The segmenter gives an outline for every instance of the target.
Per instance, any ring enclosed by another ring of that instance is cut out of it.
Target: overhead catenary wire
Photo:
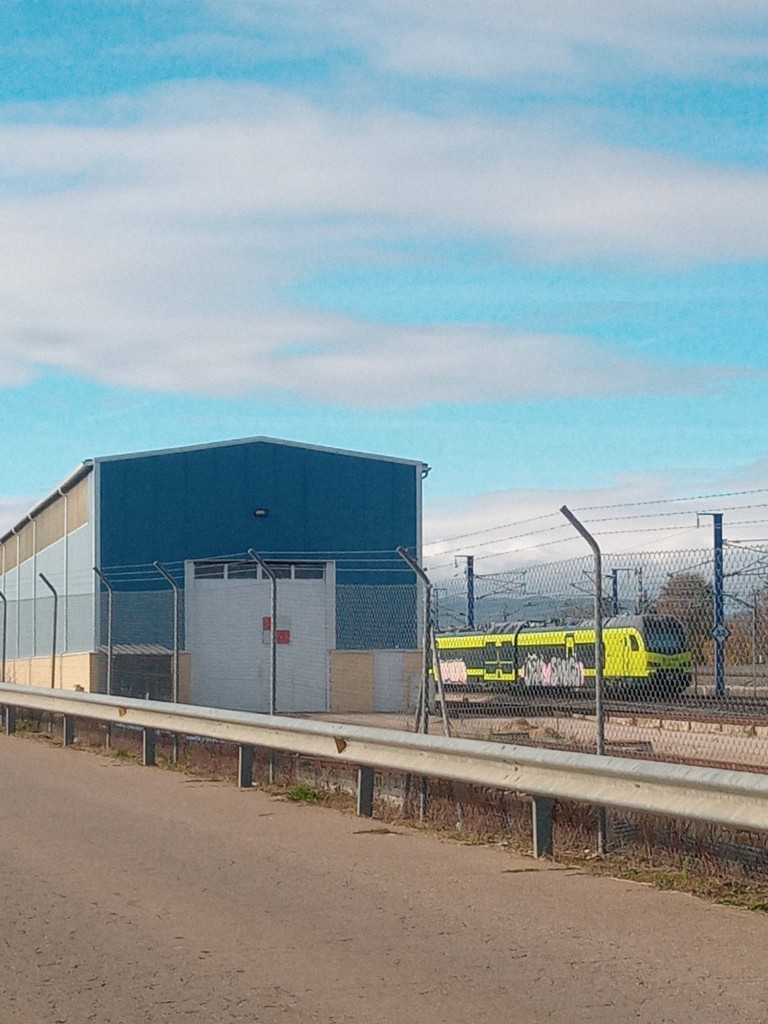
[[[681,510],[680,512],[646,513],[630,516],[608,517],[584,520],[589,524],[608,522],[630,522],[636,519],[651,519],[694,515],[693,510]],[[552,532],[563,528],[561,524],[529,531],[504,537],[494,538],[474,544],[473,549]],[[682,531],[695,528],[694,524],[677,527],[657,527],[639,526],[633,530],[602,530],[601,535],[606,536],[621,533],[645,533],[666,530]],[[729,521],[728,526],[758,525],[768,522],[768,519],[753,518],[755,519]],[[726,508],[721,511],[737,511],[768,507],[766,503]],[[457,556],[460,549],[435,552],[432,557]],[[442,542],[434,542],[428,546],[433,546]]]
[[[491,552],[478,556],[480,558],[492,558],[529,551],[533,551],[543,548],[565,543],[573,539],[571,535],[521,547]],[[602,531],[600,536],[611,536],[642,533],[681,533],[696,528],[692,526],[675,527],[644,527],[633,530],[626,529]],[[475,547],[501,543],[507,540],[520,539],[527,536],[536,535],[556,529],[552,527],[544,531],[534,531],[514,537],[497,539]],[[768,518],[758,520],[747,520],[731,522],[728,526],[735,526],[768,523]],[[435,572],[440,569],[452,566],[453,561],[429,567],[431,572]],[[441,551],[436,558],[449,553]]]
[[[637,507],[646,505],[671,503],[689,501],[698,501],[742,496],[760,493],[768,493],[768,487],[764,487],[738,491],[713,493],[660,499],[646,499],[639,501],[587,506],[580,506],[577,511],[591,511],[627,507]]]
[[[715,492],[704,494],[667,498],[647,499],[635,501],[573,507],[575,511],[596,511],[617,508],[644,507],[644,506],[718,499],[743,496],[761,493],[768,493],[768,487],[726,492]],[[428,546],[445,543],[477,536],[497,530],[509,528],[556,517],[559,513],[551,512],[534,516],[493,527],[489,527],[443,538],[428,542]],[[731,510],[737,508],[760,507],[758,504],[753,506],[733,506]],[[729,509],[719,509],[719,511],[728,511]]]

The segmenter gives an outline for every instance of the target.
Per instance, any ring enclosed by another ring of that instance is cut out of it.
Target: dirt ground
[[[404,828],[390,829],[322,807],[299,805],[265,794],[23,739],[0,737],[0,1021],[4,1024],[132,1024],[263,1022],[479,1024],[623,1024],[640,1021],[650,1024],[764,1024],[768,1019],[768,917],[622,881],[615,881],[524,859],[500,849],[463,845]]]

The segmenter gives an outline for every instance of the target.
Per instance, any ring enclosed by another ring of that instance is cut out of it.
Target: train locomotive
[[[493,624],[485,631],[471,631],[437,635],[435,645],[446,692],[528,692],[538,694],[586,696],[595,692],[595,621],[585,621],[574,625],[542,625],[514,622]],[[685,625],[673,616],[653,614],[625,615],[608,617],[603,624],[604,696],[614,699],[673,700],[681,695],[691,684],[691,655]]]

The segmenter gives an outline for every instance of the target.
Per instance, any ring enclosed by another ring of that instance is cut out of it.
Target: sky
[[[260,435],[424,460],[432,469],[424,484],[426,561],[474,549],[487,570],[583,551],[568,524],[552,548],[525,523],[535,516],[606,505],[681,513],[679,518],[602,525],[604,543],[618,548],[706,545],[693,512],[725,508],[727,536],[747,542],[768,537],[767,335],[768,177],[768,6],[764,0],[645,0],[476,0],[471,4],[386,0],[0,0],[0,374],[4,439],[0,478],[0,528],[10,525],[86,457]]]

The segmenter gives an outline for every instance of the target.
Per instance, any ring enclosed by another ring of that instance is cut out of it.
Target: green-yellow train
[[[436,644],[443,682],[448,690],[519,690],[562,695],[595,693],[595,623],[587,621],[573,626],[559,626],[506,623],[492,625],[487,632],[461,632],[437,635]],[[609,698],[675,699],[691,684],[691,655],[685,627],[681,621],[671,616],[652,614],[614,616],[606,620],[603,627],[604,669],[604,693]]]

